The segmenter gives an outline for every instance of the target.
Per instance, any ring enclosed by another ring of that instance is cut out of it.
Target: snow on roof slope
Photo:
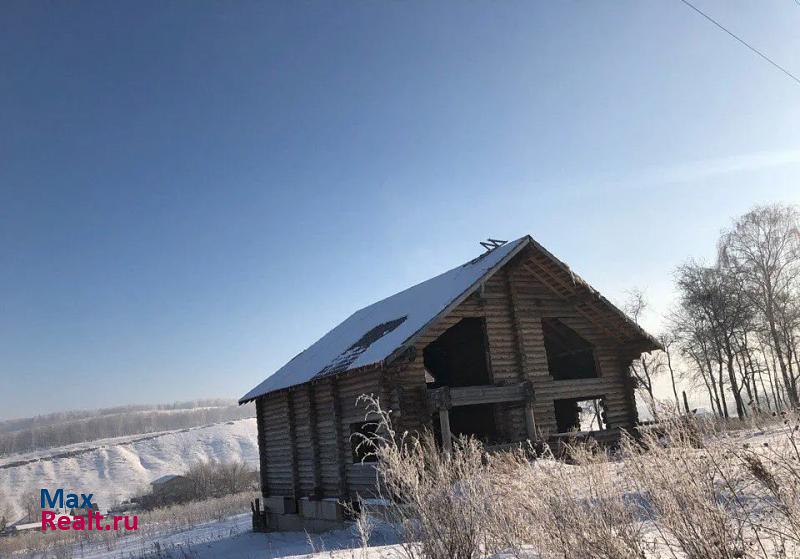
[[[154,486],[162,485],[176,479],[180,478],[184,478],[184,476],[177,474],[166,474],[150,482]]]
[[[380,363],[402,346],[457,299],[467,294],[483,279],[502,265],[531,240],[526,236],[498,247],[467,263],[366,307],[356,312],[241,398],[239,403],[244,403],[267,393],[300,384],[313,379]]]

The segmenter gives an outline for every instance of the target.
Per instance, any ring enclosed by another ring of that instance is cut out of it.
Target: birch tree
[[[800,275],[800,215],[796,207],[781,205],[758,206],[735,221],[731,229],[724,234],[719,244],[719,263],[741,279],[767,333],[767,338],[775,357],[790,405],[797,406],[800,401],[798,393],[797,330],[797,318],[796,305]]]

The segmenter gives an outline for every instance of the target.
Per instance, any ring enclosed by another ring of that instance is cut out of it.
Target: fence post
[[[688,415],[691,413],[689,408],[687,396],[685,390],[683,390],[682,393],[683,401],[686,414]]]

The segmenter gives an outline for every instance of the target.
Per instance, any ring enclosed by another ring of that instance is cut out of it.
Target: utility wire
[[[679,0],[684,4],[702,16],[709,21],[760,57],[779,70],[799,85],[800,85],[800,79],[789,71],[771,59],[766,55],[726,28],[710,16],[699,9],[687,0]],[[799,3],[800,3],[800,0],[795,0]]]

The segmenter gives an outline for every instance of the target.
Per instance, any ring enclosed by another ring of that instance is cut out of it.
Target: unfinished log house
[[[303,519],[337,519],[340,514],[335,500],[370,494],[376,483],[374,468],[360,453],[351,435],[370,428],[356,399],[363,394],[376,394],[392,411],[393,422],[402,432],[432,428],[446,450],[455,435],[468,434],[481,438],[489,447],[579,431],[610,440],[637,423],[634,386],[628,370],[632,361],[660,344],[529,236],[507,243],[483,243],[488,251],[471,261],[358,311],[241,398],[240,403],[256,401],[262,491],[271,529],[309,527]]]

